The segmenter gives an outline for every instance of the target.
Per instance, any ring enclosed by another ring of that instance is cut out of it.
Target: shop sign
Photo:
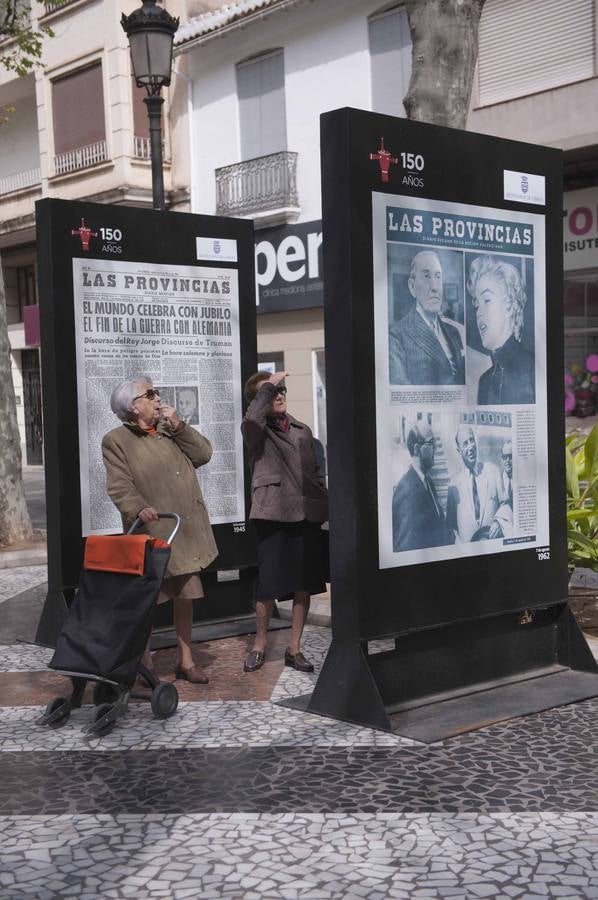
[[[322,233],[321,220],[303,223],[282,226],[258,232],[255,250],[257,312],[266,313],[323,306],[322,257]]]
[[[564,218],[563,222],[564,230],[564,271],[571,271],[592,268],[598,266],[598,186],[564,193]]]

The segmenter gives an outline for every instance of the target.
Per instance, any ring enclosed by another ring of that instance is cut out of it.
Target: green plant
[[[566,457],[567,508],[568,563],[570,571],[576,567],[586,567],[598,572],[598,424],[592,428],[589,434],[571,434],[566,437],[565,453]]]
[[[44,36],[50,37],[54,36],[53,30],[46,24],[39,24],[37,28],[32,24],[31,13],[31,3],[26,0],[0,0],[0,41],[4,42],[0,56],[0,64],[9,71],[13,71],[19,76],[24,76],[38,64],[41,58]]]

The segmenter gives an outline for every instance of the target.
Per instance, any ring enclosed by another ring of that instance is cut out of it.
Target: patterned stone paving
[[[234,813],[229,815],[57,816],[50,820],[34,817],[23,822],[2,818],[4,853],[0,882],[3,898],[83,898],[216,898],[225,896],[255,900],[263,898],[373,898],[485,898],[530,900],[537,897],[598,898],[598,867],[596,863],[598,815],[567,814],[513,815],[413,815],[385,814],[327,815]]]
[[[47,580],[47,567],[44,565],[37,565],[33,566],[25,566],[14,568],[0,569],[0,603],[37,585],[41,584]]]
[[[327,628],[310,627],[306,630],[304,650],[316,665],[316,675],[302,675],[282,666],[280,636],[272,639],[268,667],[256,677],[238,675],[245,643],[229,643],[230,661],[221,660],[224,644],[199,645],[197,652],[214,676],[207,695],[201,687],[181,685],[182,702],[176,715],[167,721],[154,720],[148,704],[136,703],[109,736],[87,740],[81,731],[93,712],[87,704],[59,730],[34,725],[41,699],[57,677],[45,669],[51,651],[23,644],[0,647],[0,689],[9,697],[18,680],[26,684],[34,700],[12,702],[0,709],[0,767],[0,899],[29,898],[222,898],[415,898],[598,898],[598,752],[595,741],[598,698],[507,722],[429,746],[279,706],[276,701],[311,691],[331,637]],[[166,650],[156,655],[157,668],[169,673],[173,661]],[[46,579],[44,567],[26,567],[26,577]],[[18,578],[18,591],[40,584]],[[375,641],[369,652],[382,651],[388,643]]]
[[[35,725],[35,720],[44,710],[44,706],[5,708],[1,710],[0,750],[22,753],[44,753],[58,751],[85,751],[92,749],[100,753],[127,750],[246,748],[275,747],[285,748],[318,746],[329,747],[393,747],[414,745],[412,741],[389,734],[347,724],[266,703],[228,701],[224,702],[181,703],[175,716],[166,720],[154,720],[149,704],[131,705],[126,716],[110,734],[100,739],[84,737],[83,730],[91,721],[94,708],[89,704],[73,712],[67,724],[55,730]]]
[[[7,742],[2,756],[3,788],[0,798],[0,814],[106,813],[155,811],[165,814],[223,812],[344,812],[464,813],[577,811],[591,813],[598,811],[598,755],[594,740],[598,710],[598,699],[499,724],[434,745],[410,744],[387,734],[375,745],[376,732],[321,724],[302,714],[265,704],[264,716],[255,717],[250,703],[239,715],[239,736],[234,711],[211,730],[208,723],[196,730],[188,746],[177,747],[176,730],[185,717],[148,727],[138,746],[128,746],[125,723],[111,735],[79,750],[80,731],[59,730],[61,751],[48,760],[48,750],[11,751]],[[56,733],[41,729],[32,736],[56,751]],[[19,733],[22,741],[32,728],[28,722]],[[95,790],[87,790],[90,778]],[[172,730],[173,745],[167,740]]]

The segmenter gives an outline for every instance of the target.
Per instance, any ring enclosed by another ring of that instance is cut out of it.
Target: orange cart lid
[[[86,539],[83,568],[87,570],[104,571],[134,575],[142,575],[144,571],[145,550],[148,540],[154,547],[169,547],[168,543],[145,534],[133,534],[131,535],[111,535],[105,536],[91,535]]]

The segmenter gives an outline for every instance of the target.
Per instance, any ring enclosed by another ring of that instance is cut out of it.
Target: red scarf
[[[290,427],[290,421],[286,413],[278,417],[267,416],[267,422],[268,426],[274,430],[278,430],[284,432],[288,432]]]

